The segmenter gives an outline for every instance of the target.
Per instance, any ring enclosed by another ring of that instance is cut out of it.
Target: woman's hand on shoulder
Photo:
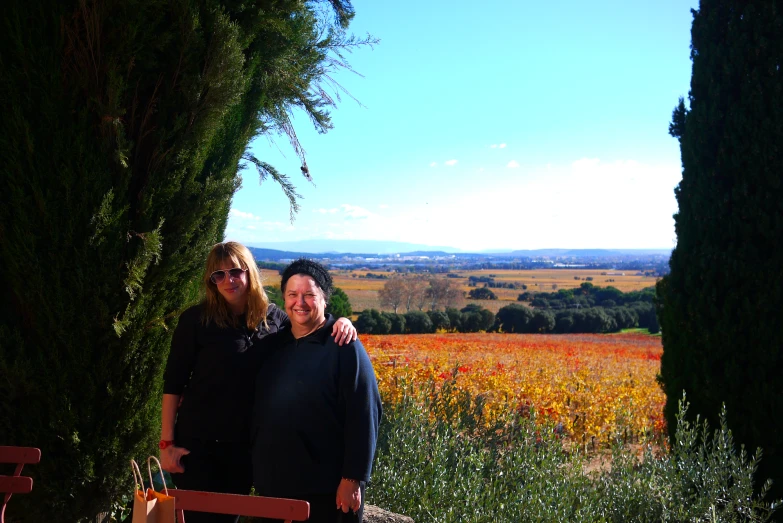
[[[333,327],[332,335],[339,346],[358,340],[358,334],[356,329],[349,318],[341,317],[335,323]]]
[[[185,448],[172,445],[160,451],[160,459],[163,470],[172,473],[184,473],[184,467],[181,462],[182,456],[189,454],[189,450]]]

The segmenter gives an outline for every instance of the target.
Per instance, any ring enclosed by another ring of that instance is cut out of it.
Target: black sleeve
[[[376,379],[370,359],[361,343],[356,341],[348,345],[339,348],[341,393],[345,408],[345,422],[343,477],[363,481],[369,480],[376,444],[380,419],[382,412],[381,401]]]
[[[277,326],[277,331],[281,327],[290,325],[290,321],[285,311],[273,303],[270,303],[268,307],[267,316],[267,322],[271,325]]]
[[[196,306],[184,311],[180,317],[172,338],[171,348],[164,373],[163,393],[181,395],[190,378],[196,359],[196,347],[197,330],[201,314],[201,307]]]

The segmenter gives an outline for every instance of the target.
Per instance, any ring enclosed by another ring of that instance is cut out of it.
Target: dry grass
[[[262,282],[264,286],[271,286],[278,287],[280,286],[281,278],[279,272],[276,270],[265,269],[261,269],[262,277]]]
[[[528,285],[527,292],[552,292],[558,289],[568,289],[578,287],[592,278],[591,284],[601,287],[613,286],[624,292],[644,289],[655,285],[657,278],[637,274],[633,271],[622,271],[567,269],[547,270],[496,270],[452,271],[461,277],[453,279],[467,293],[474,288],[467,285],[469,276],[492,276],[496,282],[510,282]],[[382,310],[377,292],[382,288],[387,280],[360,278],[368,273],[392,275],[381,271],[341,271],[332,271],[335,284],[346,292],[351,302],[353,310],[357,312],[370,308]],[[466,300],[466,302],[479,304],[495,313],[504,306],[516,301],[519,294],[525,291],[519,289],[491,288],[499,300]],[[275,271],[264,271],[274,273],[273,281],[279,282],[279,277]],[[436,277],[446,278],[442,273]]]
[[[635,271],[583,270],[567,269],[550,269],[546,270],[504,270],[460,271],[456,273],[466,278],[473,276],[480,277],[494,275],[495,282],[514,282],[528,285],[528,291],[539,292],[551,292],[560,288],[568,289],[578,287],[586,281],[588,277],[593,278],[591,283],[599,287],[613,286],[624,292],[638,290],[655,285],[657,278],[641,275],[637,275]],[[553,289],[552,285],[558,286]]]

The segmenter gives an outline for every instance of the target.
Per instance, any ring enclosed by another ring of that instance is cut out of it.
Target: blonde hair
[[[205,293],[205,307],[202,319],[205,325],[213,322],[218,326],[222,328],[239,326],[236,316],[232,314],[225,300],[219,292],[216,285],[210,281],[210,277],[213,272],[220,269],[226,260],[230,260],[235,266],[246,270],[248,282],[247,290],[246,321],[248,329],[257,330],[262,322],[266,327],[266,319],[269,302],[261,281],[261,274],[250,251],[243,245],[237,242],[225,242],[214,245],[207,258],[203,282]]]

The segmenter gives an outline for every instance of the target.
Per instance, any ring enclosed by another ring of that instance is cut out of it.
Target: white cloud
[[[430,163],[430,167],[434,167],[437,166],[437,162],[434,162],[434,161]]]
[[[289,235],[296,229],[290,223],[277,221],[265,221],[255,220],[250,224],[245,225],[241,223],[242,218],[237,218],[235,212],[229,219],[228,225],[225,232],[224,241],[238,241],[245,244],[249,244],[262,245],[270,241],[281,241],[289,239]]]
[[[493,144],[489,147],[493,149],[498,148],[498,145],[497,144]]]
[[[323,215],[337,215],[338,220],[340,216],[347,219],[363,219],[378,216],[366,209],[361,207],[349,204],[341,204],[338,208],[321,208],[313,210],[312,212]],[[382,204],[378,207],[384,208],[388,208],[387,204]]]
[[[446,165],[451,166],[455,165],[459,162],[455,159],[453,159],[445,162]]]
[[[508,168],[517,168],[521,165],[515,160],[511,160],[507,165]]]
[[[488,198],[493,200],[493,220],[498,223],[518,219],[519,207],[514,203],[525,197],[525,214],[542,218],[541,227],[530,229],[524,236],[510,240],[503,233],[503,229],[488,229],[479,223],[467,225],[457,233],[443,232],[438,234],[439,244],[467,248],[507,247],[512,248],[543,248],[554,245],[572,248],[657,248],[670,246],[674,237],[673,213],[677,211],[673,190],[682,175],[678,164],[643,164],[635,161],[623,160],[608,162],[588,160],[578,162],[568,161],[560,162],[552,161],[548,168],[545,160],[539,166],[526,165],[521,177],[522,168],[498,172],[496,167],[486,171],[505,178],[502,192],[493,187],[477,188],[454,196],[449,201],[427,207],[420,204],[418,211],[407,212],[405,216],[390,219],[398,227],[409,231],[409,235],[421,243],[426,243],[433,230],[449,231],[444,219],[459,216],[468,202]],[[591,207],[588,212],[584,206],[586,201],[605,201],[613,204]],[[552,208],[551,202],[557,200],[557,209]]]
[[[600,159],[596,158],[582,158],[572,163],[572,167],[575,171],[582,172],[587,172],[594,171],[598,167],[600,163]]]
[[[287,222],[273,221],[265,221],[259,223],[257,228],[259,227],[266,231],[290,230],[293,228],[291,224]]]
[[[497,146],[501,149],[506,148],[507,144],[506,143],[502,143]]]
[[[540,248],[556,246],[566,248],[664,247],[672,245],[674,236],[673,214],[678,210],[673,190],[682,177],[679,162],[645,164],[625,159],[619,160],[588,152],[584,155],[546,159],[532,164],[526,160],[525,169],[520,165],[515,169],[507,166],[511,160],[505,152],[480,172],[482,160],[477,165],[461,164],[459,169],[437,169],[446,166],[441,158],[434,169],[442,174],[455,173],[466,168],[482,177],[492,176],[499,183],[482,186],[457,185],[454,191],[442,197],[418,195],[403,200],[389,199],[392,203],[364,200],[361,206],[338,200],[305,200],[306,208],[297,217],[293,226],[287,223],[287,207],[281,205],[274,218],[281,222],[264,221],[272,216],[267,206],[246,203],[231,211],[226,238],[262,246],[270,242],[317,238],[389,240],[431,244],[438,238],[437,244],[466,248]],[[519,217],[518,201],[525,200],[527,216],[541,216],[541,226],[532,229],[523,236],[510,239],[503,228],[489,228],[478,222],[451,234],[448,225],[478,198],[492,199],[496,223],[511,222]],[[595,206],[586,211],[585,202],[604,201],[612,204]],[[259,221],[254,214],[240,211],[243,206],[247,209],[256,209],[263,218]],[[430,163],[425,160],[419,165],[422,169]],[[558,204],[555,210],[550,203],[556,200]],[[462,176],[449,182],[460,183]]]
[[[234,208],[232,208],[229,213],[230,216],[237,218],[260,221],[260,217],[254,215],[248,212],[244,212]]]
[[[368,210],[361,207],[348,204],[341,204],[340,207],[348,218],[362,219],[366,219],[375,216],[375,214]]]

